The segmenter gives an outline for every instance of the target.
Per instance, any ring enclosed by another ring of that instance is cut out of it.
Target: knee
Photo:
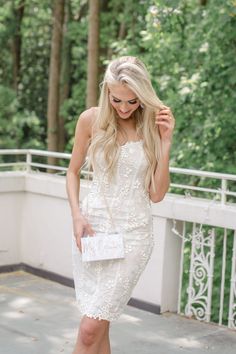
[[[83,345],[88,347],[93,345],[97,340],[97,339],[99,336],[101,329],[99,324],[94,322],[89,319],[82,322],[80,326],[80,339]]]

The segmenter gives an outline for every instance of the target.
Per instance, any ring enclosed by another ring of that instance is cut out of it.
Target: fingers
[[[95,233],[91,225],[86,218],[84,218],[83,231],[83,235],[84,235],[88,236],[87,235],[91,236]]]
[[[155,123],[158,125],[163,125],[168,127],[173,125],[172,124],[172,123],[170,118],[168,117],[170,116],[160,116],[156,117]]]
[[[88,235],[91,236],[93,236],[95,232],[94,231],[92,227],[89,223],[85,217],[84,217],[80,220],[76,220],[78,221],[74,223],[74,236],[76,240],[77,247],[79,248],[80,252],[82,251],[81,246],[81,238]]]
[[[169,122],[161,121],[163,122],[158,121],[157,120],[156,125],[166,126],[165,127],[169,128],[170,127],[170,123]]]
[[[166,108],[161,108],[157,114],[157,117],[166,118],[173,118],[173,116],[170,108],[166,106],[164,107]]]
[[[161,125],[167,127],[167,128],[172,127],[174,127],[175,120],[172,113],[170,108],[166,106],[164,106],[164,107],[160,109],[158,113],[156,115],[155,121],[157,125]]]
[[[73,229],[74,227],[74,235],[78,249],[82,252],[81,245],[81,237],[85,236],[89,234],[92,234],[93,231],[90,224],[89,224],[87,220],[83,215],[81,218],[74,220]]]
[[[94,231],[90,224],[89,223],[85,226],[84,233],[86,235],[93,236],[95,232]]]
[[[82,252],[81,241],[81,237],[76,237],[76,241],[77,247],[78,247],[80,252]]]

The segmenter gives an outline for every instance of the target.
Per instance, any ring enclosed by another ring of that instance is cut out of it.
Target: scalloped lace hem
[[[100,313],[98,314],[90,312],[85,309],[81,309],[81,306],[80,308],[79,304],[77,300],[77,305],[78,309],[82,316],[86,316],[90,318],[96,319],[100,321],[101,320],[105,320],[110,322],[115,321],[119,318],[121,314],[119,313],[112,315],[104,314]]]
[[[86,312],[81,312],[82,316],[84,316],[95,319],[101,321],[101,320],[105,320],[111,322],[116,321],[120,316],[121,315],[112,316],[108,316],[100,314],[95,314],[89,313],[85,311]]]
[[[83,313],[82,314],[82,315],[90,318],[94,318],[93,319],[101,321],[101,320],[105,320],[111,322],[109,321],[113,321],[116,319],[114,318],[110,318],[109,316],[109,318],[105,316],[101,315],[97,315],[89,313],[85,313],[87,312]]]

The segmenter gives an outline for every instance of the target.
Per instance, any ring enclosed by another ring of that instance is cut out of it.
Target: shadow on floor
[[[75,343],[80,318],[75,299],[74,289],[23,271],[17,271],[10,273],[0,273],[0,354],[54,354],[58,353],[71,354]],[[236,354],[236,332],[216,325],[202,323],[173,314],[157,315],[127,306],[125,312],[117,322],[111,324],[111,338],[112,354],[160,354],[193,353]]]

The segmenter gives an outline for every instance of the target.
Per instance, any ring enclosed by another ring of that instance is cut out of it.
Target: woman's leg
[[[106,332],[109,327],[109,322],[104,320],[99,320],[91,318],[84,316],[81,321],[77,339],[73,354],[99,354],[99,350],[101,342],[103,339],[104,333]]]
[[[98,353],[101,354],[111,354],[110,342],[109,335],[109,324],[108,327],[107,327],[101,340]]]

